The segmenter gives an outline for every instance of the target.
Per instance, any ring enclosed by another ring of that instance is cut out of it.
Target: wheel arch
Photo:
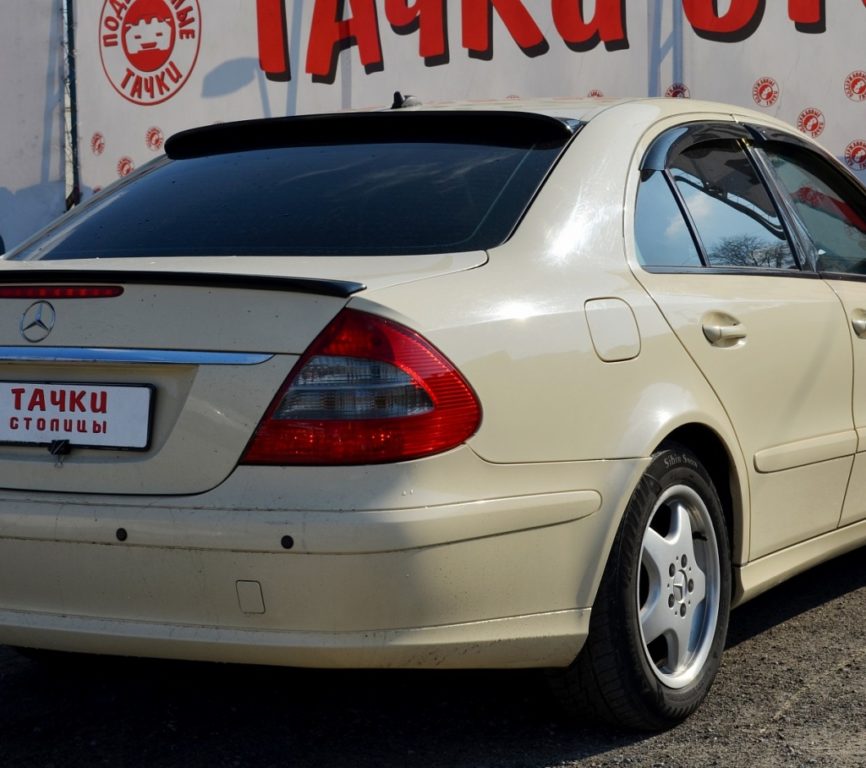
[[[708,472],[719,495],[722,505],[731,549],[732,565],[744,562],[747,558],[748,527],[745,516],[746,503],[744,497],[745,490],[738,475],[736,463],[725,442],[718,433],[706,425],[698,423],[690,423],[678,427],[670,433],[658,444],[656,451],[670,444],[675,444],[687,448],[699,459]]]

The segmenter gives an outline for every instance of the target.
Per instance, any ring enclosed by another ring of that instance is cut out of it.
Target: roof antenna
[[[403,109],[405,108],[421,106],[421,101],[412,95],[408,94],[404,97],[399,91],[395,91],[393,102],[390,109]]]

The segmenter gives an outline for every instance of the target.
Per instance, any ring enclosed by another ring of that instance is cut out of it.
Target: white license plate
[[[50,445],[56,441],[68,441],[70,446],[145,450],[149,446],[153,388],[147,385],[125,386],[18,382],[0,381],[0,443]]]

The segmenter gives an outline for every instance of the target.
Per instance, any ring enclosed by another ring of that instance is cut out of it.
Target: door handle
[[[862,338],[866,335],[866,317],[856,317],[852,319],[852,326],[856,335]]]
[[[747,334],[744,324],[725,325],[704,323],[702,327],[703,332],[708,341],[714,345],[737,341],[745,338]]]

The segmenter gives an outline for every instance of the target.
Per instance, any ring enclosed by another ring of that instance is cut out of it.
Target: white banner
[[[428,102],[459,99],[495,99],[514,96],[671,95],[719,100],[767,111],[811,134],[859,174],[866,171],[866,2],[857,0],[647,0],[375,0],[76,0],[82,169],[85,192],[104,185],[156,156],[168,134],[190,126],[237,119],[389,105],[396,90]]]
[[[6,0],[3,4],[0,27],[0,131],[3,148],[0,152],[0,236],[7,249],[24,239],[64,210],[64,160],[62,70],[63,64],[61,0]]]

